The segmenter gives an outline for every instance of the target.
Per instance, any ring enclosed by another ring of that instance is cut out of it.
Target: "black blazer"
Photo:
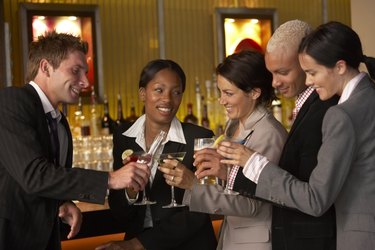
[[[67,120],[63,116],[61,122],[65,127],[69,138],[68,155],[65,166],[54,166],[48,127],[41,100],[32,85],[27,84],[21,88],[5,88],[0,90],[0,211],[0,249],[60,249],[58,208],[64,200],[76,199],[91,202],[104,203],[108,179],[108,174],[78,169],[71,169],[72,159],[72,140]]]
[[[278,165],[302,181],[308,181],[311,173],[317,163],[317,157],[322,141],[322,124],[323,118],[328,108],[338,103],[338,96],[336,96],[326,101],[320,101],[318,94],[314,91],[305,102],[298,114],[289,134]],[[333,206],[324,214],[320,217],[316,217],[305,214],[297,210],[292,209],[276,205],[273,207],[272,228],[272,250],[291,250],[308,249],[315,250],[336,249],[336,226],[335,211]],[[254,189],[257,187],[243,175],[241,170],[240,173],[236,179],[234,189],[247,196],[252,193],[249,189]]]
[[[129,205],[126,198],[123,190],[111,190],[109,197],[109,204],[114,216],[125,230],[125,239],[138,238],[146,249],[158,249],[162,250],[173,249],[185,250],[192,249],[216,249],[216,240],[209,215],[201,213],[189,212],[188,207],[164,209],[162,206],[170,203],[171,195],[170,186],[166,183],[162,173],[157,171],[150,191],[148,193],[151,200],[155,200],[157,204],[151,205],[151,210],[153,222],[153,228],[144,230],[143,225],[145,216],[146,206],[139,206]],[[164,148],[163,153],[183,151],[186,152],[183,162],[185,166],[193,171],[194,138],[203,137],[213,137],[212,131],[189,123],[182,123],[186,144],[182,144],[174,142],[168,142]],[[121,153],[127,149],[133,149],[135,152],[143,150],[135,143],[135,138],[127,137],[121,134],[133,124],[127,123],[115,130],[113,142],[114,169],[118,169],[122,166]],[[185,191],[175,187],[175,194],[177,202],[181,203]],[[143,197],[140,192],[139,200]]]

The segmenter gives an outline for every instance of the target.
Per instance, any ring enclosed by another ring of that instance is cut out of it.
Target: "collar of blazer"
[[[290,130],[288,138],[293,134],[297,127],[298,127],[313,103],[316,101],[319,101],[319,95],[315,92],[317,91],[313,91],[304,103],[299,111],[293,124]]]

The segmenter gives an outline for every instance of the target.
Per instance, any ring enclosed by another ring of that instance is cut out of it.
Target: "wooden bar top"
[[[107,199],[106,199],[104,204],[103,205],[99,204],[95,204],[84,202],[78,201],[74,201],[74,202],[81,211],[82,212],[87,212],[98,211],[105,210],[109,209],[109,207]]]

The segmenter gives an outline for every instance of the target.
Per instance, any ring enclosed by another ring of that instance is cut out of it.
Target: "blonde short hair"
[[[268,53],[272,52],[277,49],[281,49],[292,52],[297,53],[299,45],[302,39],[313,30],[310,25],[303,21],[299,20],[292,20],[286,22],[277,28],[267,44],[266,50]]]

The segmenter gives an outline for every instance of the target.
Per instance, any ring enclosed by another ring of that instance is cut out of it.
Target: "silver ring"
[[[176,176],[172,176],[171,181],[173,182],[175,177]]]

